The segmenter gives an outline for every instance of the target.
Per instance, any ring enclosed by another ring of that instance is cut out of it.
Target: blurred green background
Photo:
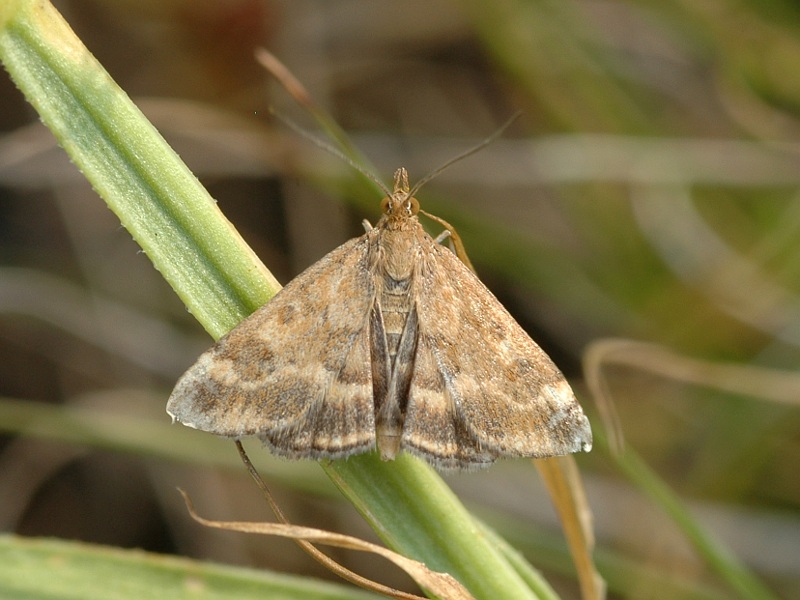
[[[413,180],[491,133],[518,109],[524,114],[496,143],[445,171],[418,194],[424,208],[456,224],[481,277],[566,373],[599,432],[602,427],[580,365],[588,344],[613,336],[655,343],[684,356],[734,366],[765,368],[763,379],[744,370],[748,394],[691,385],[633,366],[616,364],[603,370],[626,440],[676,493],[699,522],[782,598],[800,595],[800,379],[795,380],[800,359],[800,143],[800,5],[787,1],[407,1],[98,1],[54,2],[78,35],[187,162],[263,261],[283,283],[378,217],[378,201],[337,183],[343,166],[270,118],[269,106],[311,127],[312,121],[253,59],[253,50],[262,45],[284,62],[348,133],[387,184],[397,166],[407,166]],[[63,153],[4,73],[0,81],[0,392],[0,426],[9,433],[0,440],[0,528],[22,534],[84,540],[326,577],[326,573],[287,541],[208,531],[189,521],[174,486],[187,488],[204,514],[221,519],[269,519],[230,444],[168,424],[164,406],[173,382],[211,341]],[[738,597],[646,495],[619,472],[603,446],[578,458],[594,513],[600,569],[609,580],[611,598],[690,597]],[[578,596],[563,541],[546,493],[523,460],[448,479],[464,501],[543,569],[565,599]],[[371,538],[372,534],[313,464],[274,461],[251,444],[292,521]],[[335,552],[350,567],[402,587],[408,582],[375,559]],[[774,391],[768,369],[784,374],[787,386]],[[35,418],[42,406],[65,410]]]

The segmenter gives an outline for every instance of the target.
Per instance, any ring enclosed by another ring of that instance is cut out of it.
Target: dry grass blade
[[[800,376],[795,372],[738,364],[722,364],[686,357],[657,345],[629,340],[609,339],[594,342],[587,351],[587,355],[593,355],[592,362],[600,366],[614,363],[643,369],[658,375],[685,382],[738,394],[744,394],[782,404],[800,406]]]
[[[421,597],[407,593],[383,585],[366,578],[344,567],[322,552],[308,541],[301,539],[296,539],[299,546],[315,560],[334,573],[357,586],[392,597],[410,600],[417,600]],[[285,525],[291,525],[272,495],[268,487],[250,460],[240,441],[236,439],[235,444],[241,459],[252,478],[261,490],[270,507],[278,520]]]
[[[602,374],[603,364],[608,362],[612,353],[609,344],[609,339],[603,342],[590,344],[583,354],[583,369],[588,387],[599,411],[608,435],[609,448],[613,455],[619,455],[625,450],[625,442],[621,424],[606,381]]]
[[[541,459],[533,461],[545,483],[558,513],[576,566],[583,600],[600,600],[605,597],[605,584],[594,564],[592,557],[595,542],[592,525],[592,516],[574,457],[570,455]]]
[[[431,571],[424,564],[405,557],[383,547],[349,536],[312,528],[279,523],[264,523],[208,520],[197,514],[189,497],[183,490],[179,490],[183,497],[190,515],[199,523],[206,526],[220,529],[265,535],[272,535],[337,547],[372,553],[382,556],[402,569],[423,588],[444,599],[451,600],[470,600],[474,597],[456,580],[448,574]],[[387,588],[378,585],[368,588],[398,598],[422,598],[401,592],[393,593]]]
[[[289,93],[300,105],[310,109],[313,107],[314,103],[309,93],[303,85],[291,72],[288,68],[271,53],[263,48],[257,48],[255,52],[255,56],[259,63],[279,80],[284,87]]]
[[[721,364],[686,357],[654,344],[622,339],[607,339],[594,342],[587,349],[584,356],[584,370],[588,385],[603,415],[609,430],[612,451],[619,453],[623,447],[624,442],[609,390],[602,372],[603,367],[614,364],[642,370],[674,380],[738,394],[744,394],[782,404],[798,405],[800,396],[800,377],[796,373],[748,365],[734,364]]]
[[[356,169],[366,175],[371,180],[375,182],[377,178],[358,165],[365,162],[358,151],[350,142],[348,137],[338,124],[315,100],[299,80],[276,56],[263,48],[258,48],[255,52],[256,59],[284,88],[295,101],[309,113],[322,128],[341,148],[347,163],[354,164]],[[290,120],[283,118],[281,119],[302,135],[330,152],[329,147],[292,124]],[[379,187],[386,188],[381,182],[377,181]],[[333,155],[339,155],[338,151],[333,150]]]

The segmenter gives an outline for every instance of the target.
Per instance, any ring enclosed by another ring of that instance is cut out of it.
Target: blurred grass
[[[234,597],[241,600],[269,598],[275,600],[301,598],[312,600],[367,599],[380,597],[343,586],[309,581],[304,578],[224,566],[204,564],[189,560],[150,554],[140,551],[123,550],[55,540],[34,540],[2,535],[0,539],[0,596],[11,599],[120,600],[150,597],[156,589],[159,598],[210,600]]]
[[[796,64],[800,64],[800,10],[793,2],[735,2],[411,2],[400,8],[384,2],[302,3],[90,3],[60,3],[78,33],[129,92],[174,102],[153,102],[150,117],[224,206],[226,214],[283,281],[356,232],[360,218],[377,216],[376,199],[337,176],[337,168],[302,142],[276,137],[261,117],[267,105],[287,102],[253,65],[252,47],[261,43],[289,64],[386,175],[404,163],[415,177],[484,136],[519,107],[525,120],[494,146],[448,171],[419,194],[425,208],[456,224],[483,278],[580,387],[579,356],[586,343],[602,336],[633,336],[703,359],[794,370],[798,363],[798,229],[800,217]],[[607,376],[629,442],[711,532],[783,597],[796,596],[800,491],[797,406],[780,406],[752,397],[690,387],[615,366]],[[77,183],[47,136],[20,127],[35,119],[8,82],[2,83],[0,122],[13,135],[0,140],[0,255],[4,263],[61,275],[86,289],[98,308],[108,296],[164,323],[166,329],[192,330],[194,323],[87,188]],[[171,347],[165,334],[130,335],[140,329],[123,319],[98,319],[84,341],[42,324],[0,280],[0,394],[66,403],[98,389],[141,387],[163,397],[181,368],[162,373],[107,350],[97,340],[127,334],[141,349]],[[605,455],[598,451],[580,461],[586,471],[607,578],[618,597],[663,598],[661,581],[677,581],[699,597],[737,597],[665,521],[653,518]],[[44,449],[10,437],[0,458],[32,478],[27,506],[8,527],[37,535],[59,530],[52,507],[62,506],[80,515],[87,498],[71,489],[99,490],[103,479],[90,460],[77,458],[50,473]],[[472,504],[496,508],[510,531],[536,532],[527,526],[546,518],[519,488],[519,471],[499,466],[489,473],[454,478]],[[171,533],[114,542],[198,553],[203,546],[164,505],[164,477],[152,476],[142,502],[158,508],[139,528]],[[261,548],[212,545],[201,552],[299,570],[307,566]],[[312,507],[286,489],[302,520],[330,519],[332,529],[359,527],[334,502]],[[114,537],[107,522],[88,516],[81,538]],[[534,564],[547,568],[548,552],[517,541]],[[229,508],[239,496],[208,493],[210,503]],[[136,496],[112,493],[106,496],[122,511]],[[570,588],[563,568],[549,567],[550,576]],[[722,518],[711,520],[697,505],[712,505]],[[353,205],[346,211],[328,197],[340,194]],[[156,419],[163,407],[155,401],[146,407]],[[186,349],[183,363],[188,366],[197,351]]]

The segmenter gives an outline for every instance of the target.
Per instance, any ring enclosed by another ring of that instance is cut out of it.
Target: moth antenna
[[[381,191],[387,196],[391,196],[391,193],[386,185],[376,176],[363,167],[336,147],[319,138],[296,123],[292,120],[271,108],[270,111],[272,115],[285,125],[321,149],[338,158],[343,161],[378,186]]]
[[[453,164],[477,152],[494,141],[504,133],[509,126],[521,116],[522,111],[517,111],[502,125],[492,134],[477,144],[440,165],[416,183],[410,191],[408,196],[413,196],[421,187]]]

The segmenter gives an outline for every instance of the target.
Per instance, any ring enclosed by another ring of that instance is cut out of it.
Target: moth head
[[[419,211],[419,203],[416,198],[412,196],[408,182],[408,175],[406,169],[401,167],[395,173],[394,192],[382,200],[381,209],[385,216],[391,219],[406,219],[416,215]]]
[[[393,194],[392,196],[386,197],[382,200],[381,209],[385,216],[391,219],[406,219],[418,214],[419,210],[419,202],[415,197],[411,197],[405,194]]]

